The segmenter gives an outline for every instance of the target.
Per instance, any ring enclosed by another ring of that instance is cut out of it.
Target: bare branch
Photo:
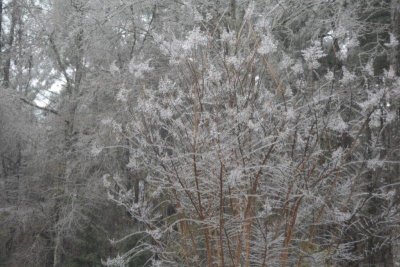
[[[44,111],[49,112],[51,113],[59,116],[60,114],[55,110],[50,108],[42,107],[39,106],[34,103],[29,101],[26,99],[21,97],[20,100],[24,103],[31,106],[41,110]]]

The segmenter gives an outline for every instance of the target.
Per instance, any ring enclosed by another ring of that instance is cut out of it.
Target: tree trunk
[[[10,86],[10,78],[11,58],[12,58],[11,54],[14,41],[15,27],[17,22],[18,10],[17,2],[14,0],[11,4],[12,8],[11,21],[9,36],[5,56],[6,54],[6,60],[4,64],[4,70],[3,68],[4,73],[4,77],[3,84],[6,89]]]
[[[397,40],[399,40],[400,34],[400,0],[392,0],[391,5],[391,32],[396,39]],[[400,68],[399,65],[400,60],[399,59],[399,50],[398,52],[399,47],[397,45],[396,47],[392,47],[391,55],[390,53],[389,56],[389,61],[392,67],[396,74],[397,75],[399,75]]]
[[[1,61],[1,56],[3,44],[2,37],[3,37],[2,34],[3,26],[2,28],[3,20],[2,18],[3,14],[3,2],[4,1],[0,0],[0,59]]]

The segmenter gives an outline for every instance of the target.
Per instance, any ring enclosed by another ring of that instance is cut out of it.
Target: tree
[[[139,203],[135,201],[130,190],[115,190],[107,177],[105,183],[109,186],[113,200],[126,207],[148,236],[134,248],[122,256],[109,261],[109,265],[121,264],[146,251],[152,251],[154,264],[213,265],[253,265],[278,264],[282,266],[308,264],[343,264],[391,262],[391,256],[385,252],[395,241],[393,222],[397,220],[393,182],[377,180],[376,167],[398,165],[382,155],[378,143],[385,127],[397,122],[387,99],[397,99],[396,78],[390,71],[376,77],[371,65],[374,60],[355,62],[353,56],[362,55],[364,47],[358,47],[359,40],[371,32],[371,27],[362,16],[350,17],[346,10],[360,10],[360,4],[307,2],[306,6],[319,11],[314,14],[298,7],[295,2],[289,1],[276,5],[270,20],[265,20],[261,3],[250,3],[240,21],[236,16],[237,29],[219,22],[226,20],[224,12],[215,22],[203,17],[184,35],[168,37],[157,32],[152,35],[169,62],[170,71],[159,75],[158,87],[148,82],[142,74],[153,70],[141,66],[133,69],[132,74],[142,79],[142,86],[121,100],[136,106],[132,121],[128,125],[131,147],[129,167],[146,175]],[[326,18],[325,28],[318,31],[330,32],[336,47],[321,47],[320,36],[301,35],[304,31],[318,33],[307,28],[313,22]],[[371,1],[369,8],[360,12],[372,12],[389,6],[376,6]],[[371,83],[382,88],[366,94]],[[193,10],[204,6],[187,3]],[[171,205],[176,212],[172,214],[165,212]],[[310,43],[300,39],[308,37],[315,40]],[[372,41],[364,46],[383,45]],[[159,57],[150,61],[156,67]],[[381,252],[388,258],[378,259]],[[377,205],[384,206],[383,210],[377,210]]]

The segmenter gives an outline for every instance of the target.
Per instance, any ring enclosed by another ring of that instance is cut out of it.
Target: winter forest
[[[172,267],[325,267],[400,267],[400,0],[0,0],[0,267],[133,267],[137,266]]]

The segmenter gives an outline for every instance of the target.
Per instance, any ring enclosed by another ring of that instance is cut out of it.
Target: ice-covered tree
[[[388,39],[390,27],[384,19],[379,32],[371,26],[373,22],[364,17],[382,8],[383,12],[391,11],[388,5],[361,7],[361,3],[307,1],[307,10],[291,0],[278,4],[251,2],[241,8],[233,3],[224,8],[216,3],[213,8],[194,1],[184,4],[179,15],[183,18],[192,15],[194,19],[191,27],[167,34],[154,30],[152,34],[161,54],[149,59],[150,65],[136,64],[130,70],[140,85],[120,92],[120,102],[132,109],[124,135],[130,138],[130,158],[128,167],[143,176],[139,193],[118,185],[118,178],[104,177],[111,199],[127,208],[136,221],[142,224],[143,231],[131,234],[147,234],[137,246],[122,256],[107,262],[111,265],[124,263],[146,251],[151,251],[153,264],[169,265],[182,264],[249,266],[308,264],[348,264],[366,261],[380,263],[379,255],[383,253],[388,263],[397,230],[393,222],[397,221],[394,183],[377,177],[376,172],[385,166],[390,169],[399,163],[382,155],[384,129],[396,124],[396,112],[391,103],[398,101],[397,78],[389,65],[377,65],[375,56],[365,60],[366,47],[376,49],[376,57],[389,52],[382,48],[383,41],[371,41],[365,37],[378,32],[390,48],[397,43]],[[161,58],[168,61],[169,70],[161,75],[157,67]],[[158,74],[158,84],[146,79]],[[204,9],[211,12],[201,14]]]

